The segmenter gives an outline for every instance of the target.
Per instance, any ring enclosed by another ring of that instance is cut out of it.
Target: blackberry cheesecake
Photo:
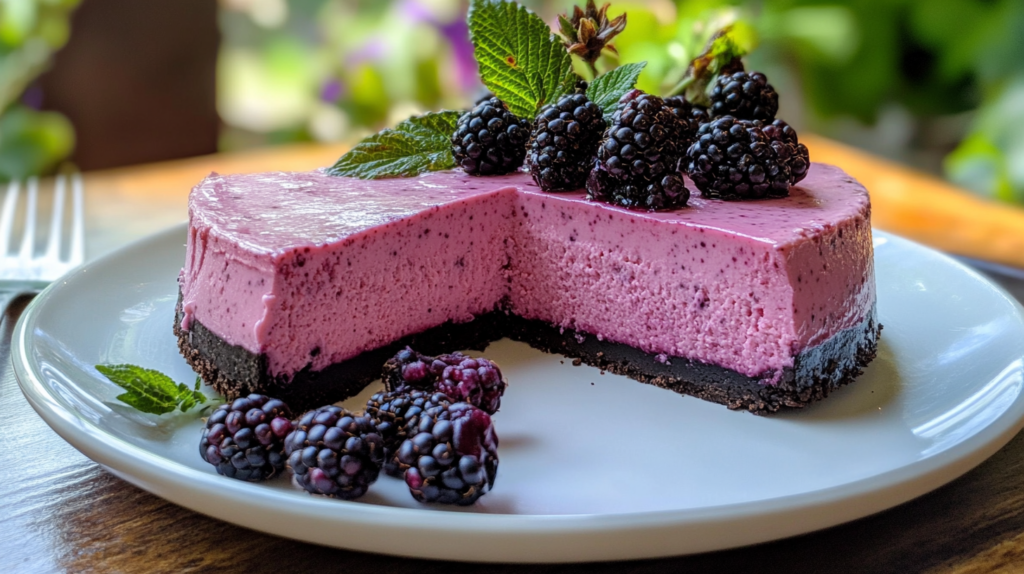
[[[588,199],[585,190],[546,194],[525,171],[483,178],[455,169],[412,177],[366,180],[328,175],[324,172],[211,175],[194,188],[189,199],[189,233],[174,327],[181,353],[204,380],[229,399],[255,392],[281,398],[298,410],[344,399],[380,376],[383,363],[407,344],[428,355],[484,346],[504,336],[648,383],[759,415],[809,404],[854,379],[874,356],[880,328],[876,317],[869,198],[863,187],[837,167],[812,163],[805,178],[782,198],[725,202],[693,193],[685,207],[650,213]]]

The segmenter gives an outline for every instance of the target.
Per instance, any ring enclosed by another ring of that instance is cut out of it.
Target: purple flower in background
[[[415,23],[427,22],[434,23],[434,19],[432,13],[424,6],[416,0],[407,0],[401,3],[400,12],[409,21]]]
[[[345,65],[349,67],[353,67],[365,62],[370,62],[384,60],[387,56],[389,51],[389,47],[386,41],[380,37],[375,36],[370,38],[359,47],[347,55]]]
[[[473,47],[469,38],[469,31],[464,14],[451,22],[440,24],[435,23],[440,31],[449,41],[452,48],[460,86],[466,91],[478,87],[480,83],[477,64],[473,52]]]
[[[39,84],[32,84],[26,89],[21,98],[21,103],[27,107],[37,110],[42,108],[44,96],[43,90]]]
[[[457,79],[461,89],[468,93],[480,87],[477,65],[473,53],[473,47],[470,41],[466,15],[469,7],[465,2],[455,19],[450,22],[439,22],[432,14],[429,9],[416,0],[407,0],[401,4],[402,14],[413,23],[425,22],[434,26],[448,41],[452,49]]]
[[[320,99],[325,102],[330,103],[336,103],[342,96],[345,92],[345,87],[340,80],[332,79],[324,83],[320,92]]]

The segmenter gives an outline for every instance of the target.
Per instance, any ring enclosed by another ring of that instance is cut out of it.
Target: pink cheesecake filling
[[[464,322],[499,307],[520,315],[660,354],[695,359],[771,380],[792,363],[797,353],[863,321],[875,300],[868,196],[865,189],[836,167],[817,164],[788,198],[747,202],[724,202],[692,197],[688,208],[662,213],[636,212],[585,199],[584,193],[542,193],[526,174],[476,179],[454,170],[413,178],[367,181],[308,173],[271,173],[209,177],[192,190],[186,264],[180,275],[185,330],[195,319],[229,343],[266,355],[271,375],[287,377],[309,365],[314,371],[448,321]]]

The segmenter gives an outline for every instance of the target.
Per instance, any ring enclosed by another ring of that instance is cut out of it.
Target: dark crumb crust
[[[680,393],[762,415],[788,408],[802,407],[827,396],[834,390],[853,381],[875,356],[881,327],[878,323],[874,306],[860,325],[842,331],[825,342],[799,354],[793,367],[784,369],[780,380],[771,385],[758,377],[748,377],[730,369],[686,359],[648,354],[628,345],[601,340],[592,335],[566,330],[535,320],[524,319],[499,310],[485,314],[468,323],[447,323],[316,371],[308,366],[294,375],[291,382],[268,375],[266,355],[256,355],[241,347],[228,344],[197,321],[192,321],[189,332],[180,328],[182,313],[179,298],[174,327],[180,351],[197,373],[218,392],[230,399],[256,392],[280,398],[297,411],[313,408],[348,398],[358,393],[370,382],[381,377],[382,365],[406,344],[423,353],[433,355],[461,349],[483,350],[490,342],[506,337],[523,342],[543,351],[561,354],[595,367]]]

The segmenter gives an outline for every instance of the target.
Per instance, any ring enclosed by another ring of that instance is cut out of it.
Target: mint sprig
[[[531,11],[510,0],[473,0],[469,9],[468,20],[469,31],[482,81],[486,87],[508,106],[509,110],[516,116],[533,119],[540,107],[571,91],[579,77],[573,71],[570,55],[545,22]]]
[[[110,380],[127,391],[115,398],[142,412],[159,415],[172,412],[178,409],[185,412],[207,401],[206,397],[199,389],[201,380],[197,377],[194,389],[190,389],[187,385],[175,382],[168,376],[158,371],[127,364],[115,364],[113,365],[96,365],[96,369]]]
[[[611,116],[615,111],[620,98],[634,87],[640,74],[647,62],[641,62],[622,65],[598,77],[588,85],[586,94],[589,99],[602,109],[606,120],[609,121]]]
[[[451,149],[451,135],[455,130],[457,121],[462,112],[456,111],[440,111],[413,117],[403,121],[393,128],[387,129],[364,139],[343,156],[327,171],[328,175],[357,177],[364,179],[413,176],[432,171],[438,171],[455,167]]]

